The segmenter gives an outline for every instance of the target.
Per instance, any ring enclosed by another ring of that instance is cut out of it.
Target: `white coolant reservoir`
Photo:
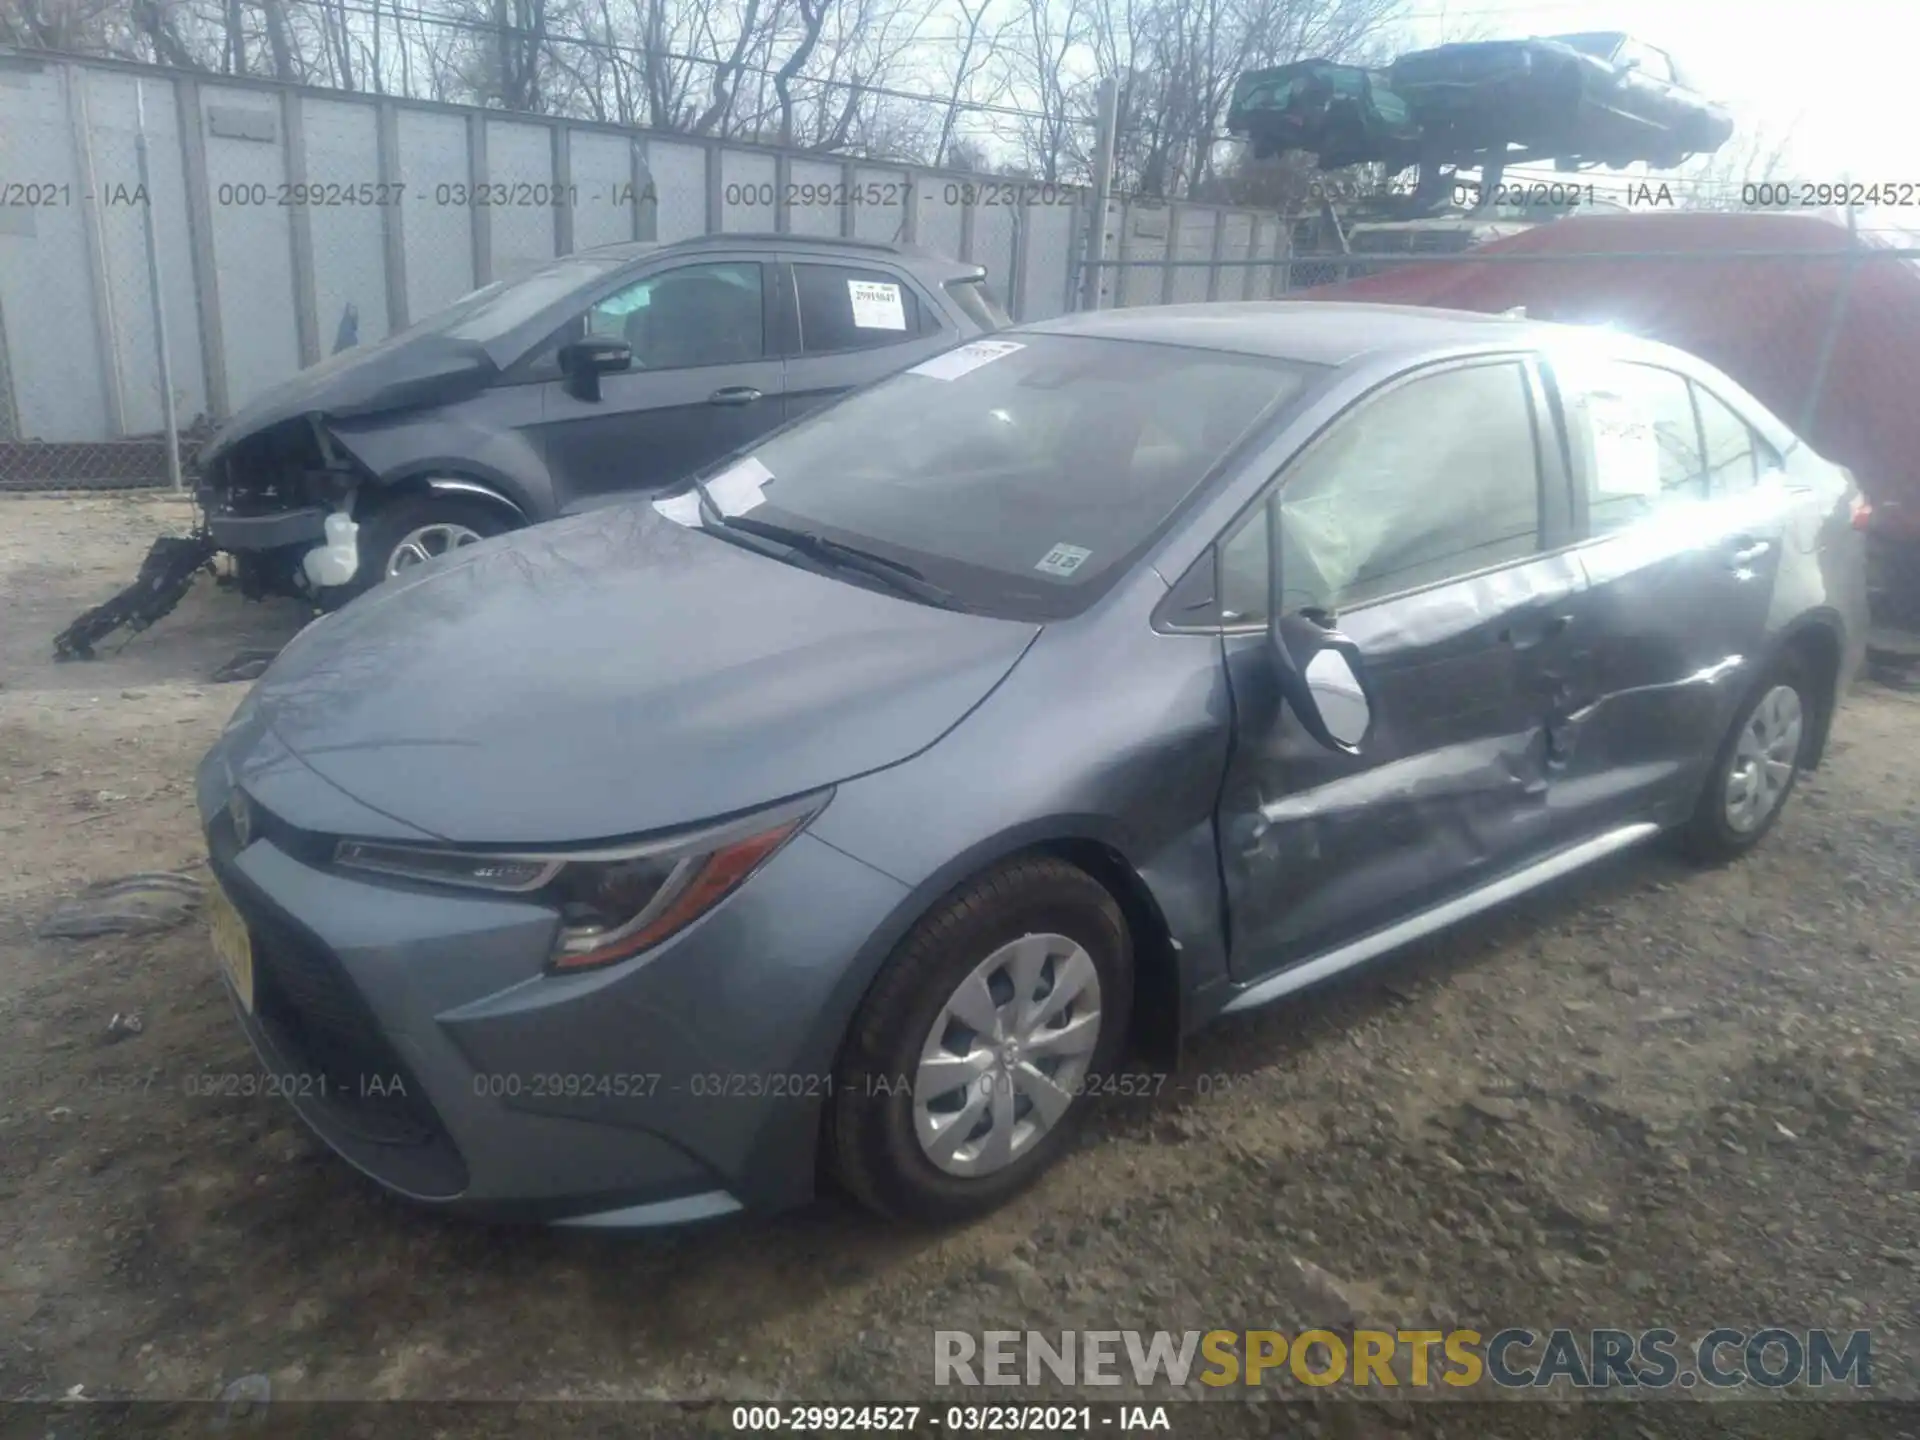
[[[325,542],[307,552],[303,560],[303,568],[307,578],[315,587],[328,587],[344,585],[352,580],[358,568],[357,537],[358,527],[347,511],[336,511],[327,517],[324,527]]]

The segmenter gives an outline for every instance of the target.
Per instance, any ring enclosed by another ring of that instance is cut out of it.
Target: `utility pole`
[[[1081,309],[1099,310],[1105,269],[1108,212],[1111,201],[1117,119],[1118,77],[1108,76],[1101,81],[1098,93],[1092,203],[1085,240],[1082,280]]]

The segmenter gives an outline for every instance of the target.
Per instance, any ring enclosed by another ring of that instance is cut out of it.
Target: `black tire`
[[[1111,894],[1087,873],[1055,857],[1036,856],[1014,860],[965,884],[940,903],[905,936],[869,991],[854,1021],[837,1067],[824,1153],[833,1176],[863,1205],[889,1218],[937,1223],[961,1220],[993,1210],[1058,1159],[1091,1106],[1084,1084],[1057,1121],[1003,1168],[971,1178],[949,1174],[929,1160],[916,1134],[910,1090],[922,1047],[942,1011],[972,971],[1001,947],[1028,934],[1060,934],[1084,949],[1099,979],[1100,1029],[1086,1075],[1110,1075],[1124,1050],[1132,993],[1132,945],[1124,916]]]
[[[1717,753],[1691,817],[1677,836],[1683,852],[1700,863],[1715,864],[1734,860],[1754,848],[1769,832],[1785,808],[1813,744],[1823,704],[1809,680],[1807,667],[1796,655],[1788,654],[1776,661],[1747,694]],[[1782,686],[1794,692],[1800,710],[1799,742],[1793,751],[1784,787],[1757,823],[1742,829],[1729,819],[1729,789],[1733,782],[1742,738],[1754,726],[1761,707]]]
[[[324,602],[336,606],[370,589],[386,578],[395,552],[409,536],[432,526],[457,527],[484,539],[514,528],[506,514],[480,501],[429,493],[406,493],[386,499],[358,522],[358,567],[351,583],[322,592]]]

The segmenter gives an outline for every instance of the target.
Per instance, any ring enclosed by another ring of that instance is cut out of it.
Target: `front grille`
[[[237,848],[229,815],[223,809],[208,826],[210,865],[247,925],[253,942],[255,977],[255,1018],[293,1069],[305,1078],[297,1092],[321,1105],[337,1125],[368,1142],[384,1145],[452,1144],[423,1089],[379,1028],[372,1011],[337,960],[318,939],[287,916],[232,864]],[[255,832],[297,842],[284,848],[302,849],[289,826],[255,807]]]
[[[322,1100],[348,1128],[375,1144],[426,1145],[442,1131],[422,1088],[378,1029],[370,1010],[332,957],[291,929],[255,912],[246,915],[255,946],[256,1014],[262,1023],[271,1027],[277,1044],[301,1070],[313,1075]]]

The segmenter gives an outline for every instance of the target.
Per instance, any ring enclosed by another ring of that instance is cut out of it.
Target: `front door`
[[[1589,583],[1583,609],[1594,644],[1562,737],[1565,809],[1587,823],[1684,816],[1760,657],[1792,503],[1768,444],[1719,398],[1677,371],[1635,363],[1586,359],[1554,362],[1551,373],[1566,417],[1575,487],[1576,524],[1588,538],[1577,553]]]
[[[1229,905],[1232,967],[1241,980],[1299,962],[1512,870],[1557,843],[1549,805],[1548,721],[1580,636],[1574,620],[1581,583],[1578,561],[1556,550],[1566,525],[1565,481],[1536,374],[1525,360],[1503,359],[1420,373],[1361,403],[1288,468],[1275,493],[1218,546],[1235,738],[1217,821]],[[1357,756],[1318,744],[1281,700],[1266,629],[1269,563],[1281,613],[1329,614],[1357,645],[1373,691],[1373,726]]]
[[[633,357],[631,369],[602,377],[599,399],[581,399],[557,373],[543,383],[539,436],[561,507],[583,496],[613,491],[661,489],[742,446],[780,424],[784,366],[769,343],[767,294],[772,266],[756,259],[702,261],[656,272],[601,298],[562,338],[607,334],[627,341]]]

